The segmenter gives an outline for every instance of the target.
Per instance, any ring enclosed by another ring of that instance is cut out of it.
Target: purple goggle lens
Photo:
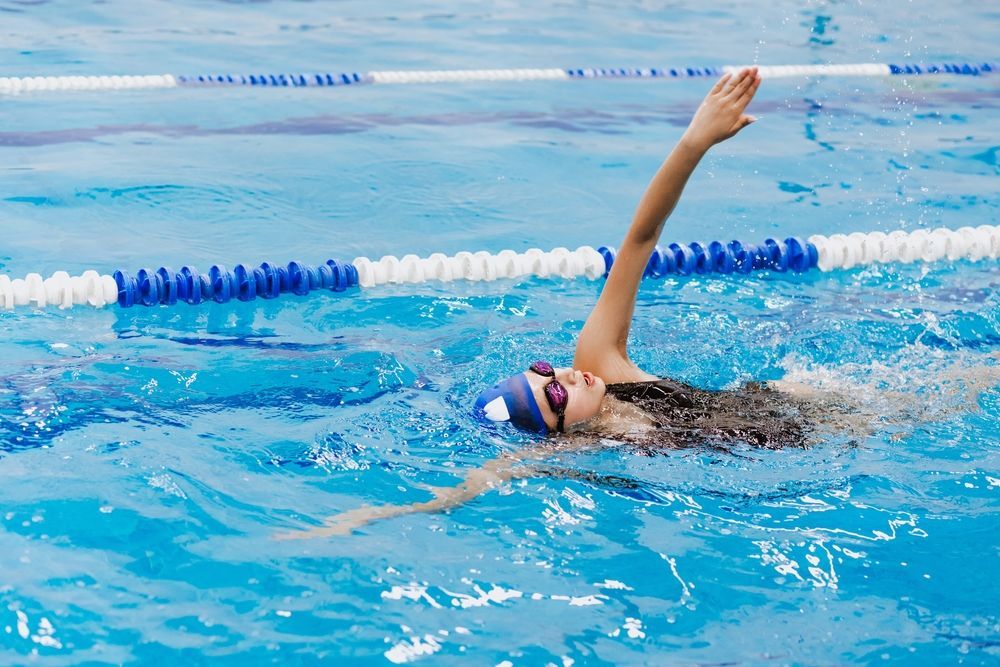
[[[565,413],[568,402],[568,391],[555,377],[555,371],[551,363],[543,361],[536,361],[529,367],[530,371],[542,376],[554,378],[542,388],[549,406],[557,416],[557,431],[561,433],[564,429]]]

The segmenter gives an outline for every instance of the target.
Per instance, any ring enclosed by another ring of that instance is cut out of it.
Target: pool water
[[[530,437],[477,425],[466,408],[483,385],[544,357],[568,365],[575,336],[601,288],[600,281],[529,280],[404,286],[220,306],[1,312],[0,328],[0,662],[200,664],[608,664],[996,664],[1000,657],[996,536],[1000,482],[1000,268],[989,262],[872,268],[819,275],[715,276],[645,282],[639,297],[630,349],[639,366],[713,389],[784,377],[853,395],[869,434],[835,431],[810,450],[692,449],[648,457],[616,445],[549,461],[582,475],[517,480],[445,515],[414,514],[370,525],[348,537],[279,542],[274,536],[364,504],[419,502],[500,454],[536,444]],[[0,272],[11,274],[270,261],[618,244],[647,181],[678,137],[710,81],[496,83],[291,90],[252,89],[22,94],[0,98]],[[995,59],[996,8],[932,3],[725,3],[463,2],[76,2],[0,0],[0,76],[454,68],[972,61]],[[751,109],[761,120],[705,158],[663,234],[665,242],[997,224],[1000,78],[765,80]]]

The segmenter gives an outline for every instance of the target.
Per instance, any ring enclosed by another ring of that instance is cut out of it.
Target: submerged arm
[[[328,518],[323,526],[301,531],[293,531],[276,535],[276,539],[303,539],[349,534],[353,531],[375,521],[409,514],[443,512],[462,505],[491,490],[513,479],[537,476],[539,472],[537,466],[523,465],[525,460],[537,460],[553,454],[582,448],[584,441],[577,443],[570,439],[563,439],[559,442],[547,446],[524,449],[492,459],[480,467],[469,471],[461,483],[452,487],[433,487],[429,489],[434,496],[431,500],[403,505],[363,506]]]
[[[471,470],[459,485],[452,487],[432,487],[430,490],[434,496],[431,500],[404,505],[363,506],[328,518],[323,526],[304,531],[296,531],[279,535],[278,539],[302,539],[340,535],[346,535],[372,522],[409,514],[442,512],[464,504],[484,493],[512,479],[515,474],[514,461],[505,457],[501,457],[487,462],[484,466]]]
[[[585,323],[577,344],[574,367],[591,370],[610,382],[641,380],[650,378],[628,359],[626,345],[639,285],[650,256],[659,238],[666,220],[678,202],[688,179],[706,152],[712,146],[732,136],[756,119],[743,113],[759,86],[760,79],[755,68],[745,68],[734,76],[726,75],[719,80],[703,101],[681,139],[654,176],[639,204],[630,227],[622,243],[598,302]]]

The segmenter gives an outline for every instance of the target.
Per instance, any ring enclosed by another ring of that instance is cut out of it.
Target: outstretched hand
[[[470,470],[461,484],[453,487],[438,487],[430,486],[424,489],[434,495],[431,500],[400,505],[362,506],[328,518],[323,525],[305,530],[284,532],[274,535],[273,539],[282,540],[305,539],[343,535],[349,535],[356,530],[376,521],[420,512],[433,513],[446,511],[459,506],[488,491],[520,475],[530,474],[531,468],[518,468],[514,465],[521,459],[517,456],[504,454],[500,457],[490,460],[481,467]]]
[[[761,80],[757,67],[747,67],[734,74],[728,72],[716,83],[699,107],[684,135],[684,139],[702,150],[707,150],[712,146],[733,136],[742,129],[757,119],[743,113],[756,92]]]
[[[379,519],[386,518],[400,512],[392,510],[399,510],[392,506],[374,507],[365,506],[328,518],[324,525],[305,530],[301,530],[284,532],[273,535],[273,539],[280,540],[310,539],[321,537],[346,536],[372,522]]]

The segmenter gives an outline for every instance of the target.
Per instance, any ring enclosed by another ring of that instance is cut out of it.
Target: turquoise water
[[[596,478],[518,480],[446,515],[412,515],[371,525],[350,537],[282,543],[272,536],[366,504],[418,502],[504,451],[533,444],[530,438],[479,428],[463,408],[484,384],[545,357],[563,365],[601,284],[547,280],[406,287],[221,306],[0,313],[0,662],[199,664],[423,663],[428,664],[997,664],[1000,652],[995,580],[998,574],[1000,269],[990,263],[875,268],[823,275],[718,277],[647,282],[639,295],[631,351],[641,367],[709,388],[786,377],[850,393],[869,407],[858,414],[872,433],[859,437],[839,431],[808,451],[691,450],[650,457],[613,446],[553,462]],[[644,187],[710,83],[694,82],[555,82],[302,90],[187,90],[0,96],[0,271],[9,274],[296,260],[618,243]],[[0,2],[0,76],[513,67],[843,63],[995,59],[996,10],[919,2],[904,5],[716,3],[711,10],[694,3],[312,3]],[[666,228],[665,241],[997,224],[1000,78],[765,80],[751,110],[762,120],[707,156]]]

